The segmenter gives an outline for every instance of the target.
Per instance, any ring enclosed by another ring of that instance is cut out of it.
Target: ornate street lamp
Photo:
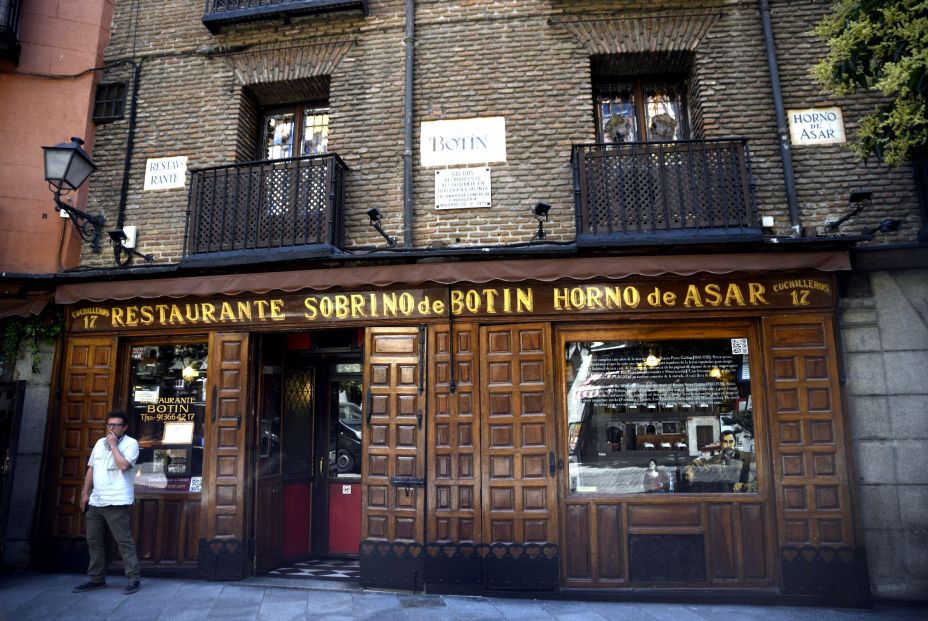
[[[91,243],[93,252],[100,253],[99,235],[104,224],[104,215],[91,215],[62,201],[61,196],[77,190],[97,168],[86,152],[80,147],[85,143],[81,138],[71,137],[71,143],[64,143],[51,147],[42,147],[44,151],[45,178],[55,195],[56,211],[65,211],[82,239]]]

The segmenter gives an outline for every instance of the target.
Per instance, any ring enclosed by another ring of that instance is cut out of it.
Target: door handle
[[[217,413],[217,406],[218,408],[217,399],[217,386],[218,385],[214,384],[211,391],[212,395],[211,421],[214,425],[216,423]]]
[[[549,473],[551,477],[555,476],[556,472],[556,460],[554,452],[550,450],[549,455]]]
[[[372,392],[370,388],[368,388],[367,393],[367,402],[366,423],[369,428],[371,425],[373,398]]]

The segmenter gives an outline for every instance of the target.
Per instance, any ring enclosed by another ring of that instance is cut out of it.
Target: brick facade
[[[662,3],[529,1],[459,2],[419,0],[416,7],[414,122],[414,247],[422,248],[439,243],[463,247],[526,242],[536,226],[528,211],[538,200],[552,204],[549,238],[569,241],[574,235],[573,183],[570,162],[570,145],[595,140],[589,66],[591,55],[648,52],[687,52],[693,58],[689,73],[690,116],[695,137],[748,137],[761,214],[774,216],[776,234],[788,234],[789,224],[769,78],[757,5],[752,0]],[[329,79],[330,150],[339,154],[350,168],[347,184],[346,246],[356,248],[380,243],[364,215],[371,206],[382,210],[385,230],[402,239],[404,17],[402,0],[372,1],[367,19],[356,11],[293,18],[292,23],[262,22],[226,28],[214,37],[201,25],[201,0],[167,0],[155,11],[136,13],[133,3],[117,3],[105,80],[131,78],[131,59],[142,63],[137,130],[125,221],[139,226],[139,249],[154,254],[156,263],[175,262],[181,258],[187,195],[186,190],[141,191],[145,158],[186,155],[191,169],[250,159],[256,137],[254,89],[325,76]],[[848,190],[867,186],[875,191],[872,208],[844,227],[853,233],[890,216],[904,221],[894,240],[912,239],[921,224],[909,169],[857,162],[845,145],[794,147],[793,154],[803,226],[814,228],[845,213]],[[491,165],[493,207],[446,212],[434,210],[434,169],[419,167],[418,134],[423,121],[502,115],[507,121],[508,162]],[[808,75],[808,68],[824,51],[808,30],[828,8],[828,2],[775,2],[773,16],[786,108],[842,105],[848,136],[853,136],[858,118],[873,105],[873,97],[859,96],[835,102],[824,97]],[[108,223],[116,220],[128,121],[98,126],[95,159],[101,170],[91,181],[90,211],[105,211]],[[106,266],[108,257],[84,253],[84,264]]]

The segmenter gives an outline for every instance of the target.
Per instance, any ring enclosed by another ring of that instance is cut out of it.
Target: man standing
[[[80,505],[85,514],[86,536],[90,559],[88,571],[89,581],[74,588],[74,592],[84,592],[105,586],[106,553],[105,544],[105,530],[107,525],[119,547],[128,581],[123,593],[131,595],[140,589],[140,574],[135,545],[131,533],[129,512],[134,500],[134,485],[132,469],[139,455],[139,446],[137,441],[127,435],[128,417],[124,411],[112,411],[107,415],[106,436],[97,441],[90,456],[82,490]]]

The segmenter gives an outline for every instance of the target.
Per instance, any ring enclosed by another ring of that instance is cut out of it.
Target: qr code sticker
[[[732,354],[739,354],[744,355],[748,354],[748,340],[745,338],[732,338],[731,341]]]
[[[189,492],[201,492],[202,482],[202,477],[191,477],[189,489]]]

